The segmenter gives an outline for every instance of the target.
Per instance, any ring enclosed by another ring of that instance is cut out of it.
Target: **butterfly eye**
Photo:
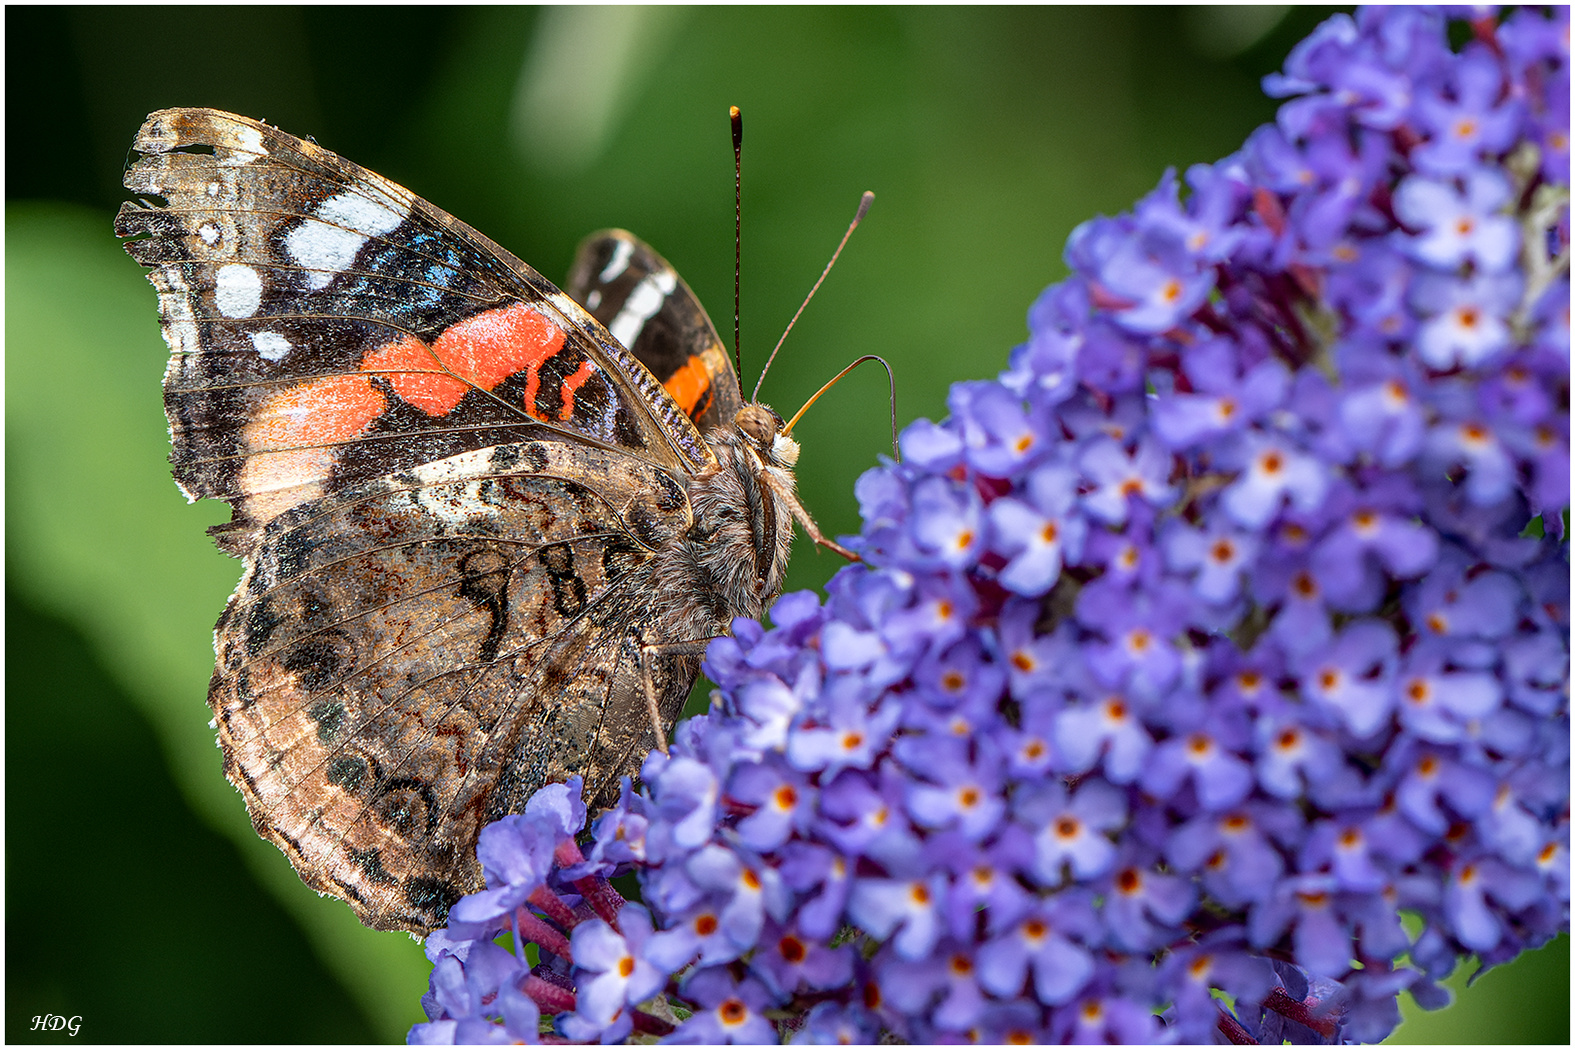
[[[782,421],[769,409],[757,404],[749,404],[740,409],[735,417],[735,423],[743,433],[754,441],[762,450],[769,448],[778,431]]]

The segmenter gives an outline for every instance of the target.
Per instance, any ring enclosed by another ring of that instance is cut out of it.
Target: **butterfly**
[[[474,846],[481,827],[521,808],[540,786],[580,775],[590,805],[607,804],[672,725],[693,685],[706,644],[740,616],[759,618],[782,589],[795,521],[829,547],[794,494],[795,443],[771,408],[743,400],[736,373],[707,314],[671,266],[630,233],[605,230],[582,243],[565,292],[479,232],[391,181],[262,122],[208,108],[153,112],[137,134],[125,185],[142,199],[122,206],[114,227],[154,283],[170,358],[163,387],[176,481],[188,497],[228,501],[232,520],[212,531],[220,548],[244,560],[243,577],[215,627],[216,668],[208,692],[226,774],[242,794],[256,832],[282,849],[307,886],[346,900],[365,925],[422,935],[444,924],[451,903],[484,885]]]

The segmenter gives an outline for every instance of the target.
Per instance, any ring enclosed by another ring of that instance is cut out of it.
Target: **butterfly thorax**
[[[715,427],[705,434],[717,465],[689,479],[689,496],[694,522],[686,534],[658,558],[657,577],[673,583],[662,596],[677,616],[698,630],[697,637],[728,633],[733,617],[759,618],[781,592],[789,558],[793,526],[794,477],[792,469],[799,452],[797,443],[781,432],[782,419],[766,405],[747,404],[737,412],[732,423]]]

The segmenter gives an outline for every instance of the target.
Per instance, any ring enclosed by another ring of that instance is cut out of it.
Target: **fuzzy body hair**
[[[777,433],[781,421],[771,412],[775,425],[766,433],[754,437],[736,422],[715,427],[705,437],[716,457],[716,466],[690,479],[688,495],[693,513],[693,525],[659,552],[653,566],[653,580],[661,581],[657,589],[658,621],[679,629],[674,635],[698,640],[729,634],[734,617],[760,618],[782,591],[793,537],[794,474],[797,445]],[[764,406],[746,406],[739,415],[760,409]]]

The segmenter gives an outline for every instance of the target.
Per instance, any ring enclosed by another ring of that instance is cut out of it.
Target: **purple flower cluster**
[[[1569,12],[1369,9],[1325,22],[1265,85],[1288,102],[1235,156],[1164,179],[1130,214],[1084,223],[1066,247],[1073,274],[1033,304],[1029,335],[998,379],[954,386],[945,423],[916,422],[902,434],[902,456],[859,479],[862,562],[837,574],[824,605],[807,592],[780,599],[769,631],[747,620],[711,646],[705,670],[720,688],[711,713],[685,723],[585,837],[577,784],[553,787],[482,835],[488,889],[456,904],[450,928],[429,938],[433,986],[411,1041],[533,1041],[548,1017],[555,1038],[614,1042],[642,1032],[675,1042],[848,1041],[1376,1042],[1396,1026],[1401,990],[1434,1007],[1448,999],[1436,983],[1471,953],[1491,967],[1568,928],[1569,904],[1569,348]],[[643,904],[625,904],[606,879],[633,872]],[[1451,48],[1450,17],[1469,39]]]

